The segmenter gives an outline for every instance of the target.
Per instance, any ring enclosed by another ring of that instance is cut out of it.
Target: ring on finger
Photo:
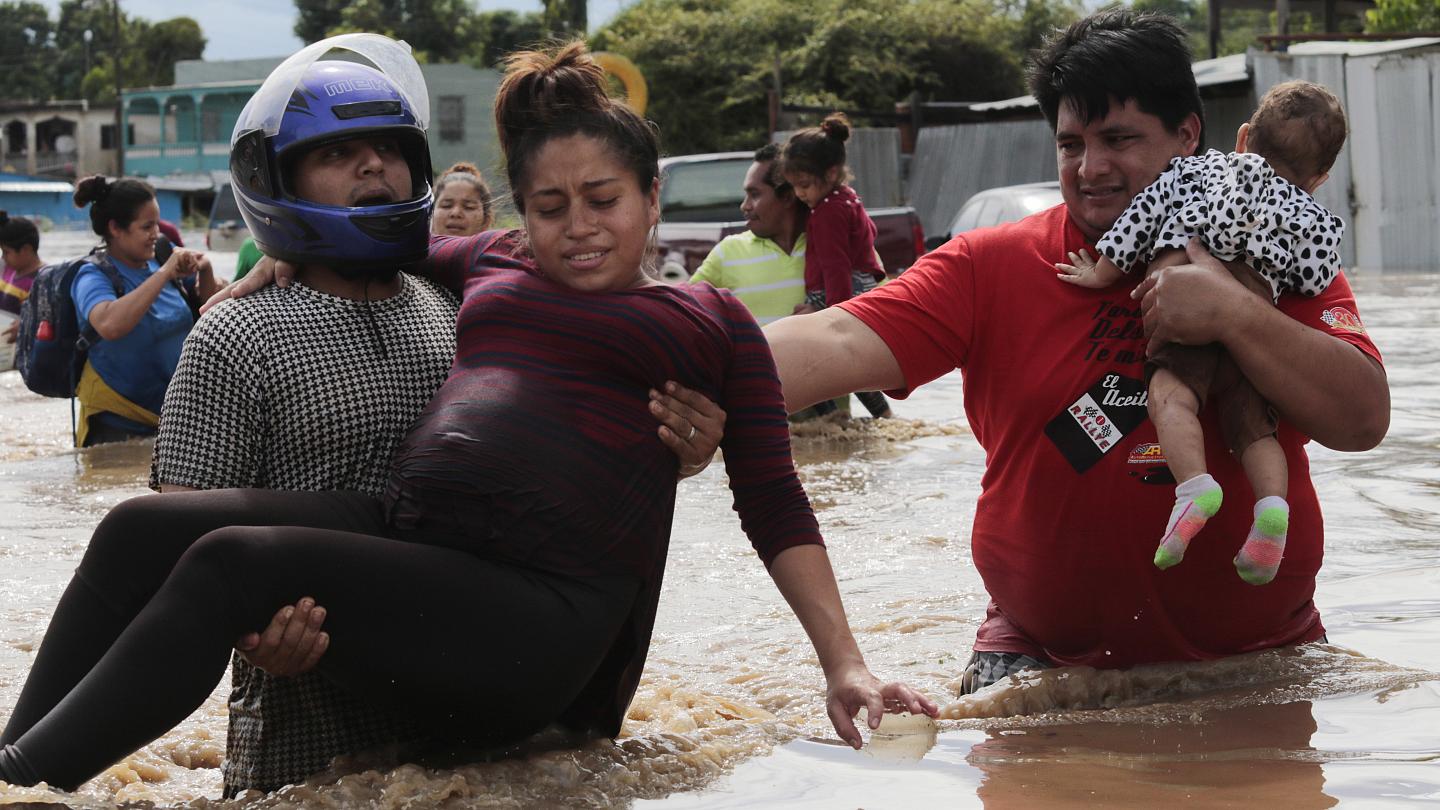
[[[697,430],[696,426],[692,423],[690,427],[690,430],[685,440],[689,442],[693,441],[697,434]]]

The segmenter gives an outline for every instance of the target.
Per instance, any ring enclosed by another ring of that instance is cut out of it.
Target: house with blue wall
[[[190,206],[207,206],[215,191],[228,180],[229,139],[243,107],[283,58],[214,61],[182,60],[175,63],[175,85],[124,90],[122,94],[122,119],[125,135],[123,160],[125,175],[143,177],[158,189],[174,192]],[[498,197],[505,197],[499,162],[499,151],[491,110],[501,76],[495,71],[478,69],[462,64],[422,64],[430,98],[431,120],[429,139],[432,162],[437,172],[458,161],[470,161],[482,169]]]
[[[75,190],[74,184],[45,177],[0,172],[0,210],[6,211],[11,217],[21,217],[37,222],[43,229],[56,228],[88,229],[90,225],[88,209],[74,207],[73,198]],[[183,210],[183,194],[175,190],[156,188],[156,195],[162,218],[174,222],[180,222]]]

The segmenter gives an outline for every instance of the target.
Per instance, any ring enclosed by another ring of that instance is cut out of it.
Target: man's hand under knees
[[[703,395],[673,382],[666,382],[664,392],[652,390],[650,394],[650,407],[652,414],[661,424],[657,431],[660,439],[679,458],[681,478],[699,473],[711,462],[723,436],[727,414],[718,405]]]
[[[280,608],[263,632],[245,634],[236,644],[237,651],[251,664],[274,676],[290,676],[302,674],[314,668],[328,647],[329,635],[320,630],[327,612],[308,597],[301,599],[296,605]]]

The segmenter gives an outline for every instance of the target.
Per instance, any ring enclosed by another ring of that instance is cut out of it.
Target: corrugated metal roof
[[[208,190],[216,187],[211,174],[192,174],[158,175],[145,176],[145,180],[153,187],[158,190],[177,191],[182,192]]]
[[[1192,65],[1197,85],[1201,88],[1221,86],[1236,83],[1249,82],[1250,76],[1246,54],[1241,53],[1208,60],[1197,61]],[[1027,95],[989,102],[975,103],[967,106],[973,111],[995,111],[1016,110],[1034,107],[1038,104],[1032,96]],[[1330,44],[1350,44],[1348,43],[1326,43]]]
[[[1315,41],[1291,44],[1287,52],[1291,55],[1325,55],[1366,56],[1440,45],[1440,38],[1425,38],[1424,37],[1376,42],[1364,41]]]
[[[74,193],[74,187],[69,183],[61,181],[0,181],[0,192],[45,193]]]

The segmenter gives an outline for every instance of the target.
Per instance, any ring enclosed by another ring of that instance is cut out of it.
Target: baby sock
[[[1222,500],[1222,490],[1216,481],[1208,474],[1201,474],[1177,486],[1175,503],[1165,533],[1154,557],[1154,564],[1162,570],[1180,563],[1190,541],[1201,531],[1208,519],[1219,510]]]
[[[1258,501],[1254,508],[1254,521],[1246,541],[1233,562],[1242,580],[1253,585],[1266,584],[1274,579],[1283,555],[1288,527],[1289,508],[1285,499],[1277,496],[1269,496]]]

